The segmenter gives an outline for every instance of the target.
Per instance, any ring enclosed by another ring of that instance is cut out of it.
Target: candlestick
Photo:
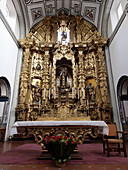
[[[87,99],[87,117],[89,114],[89,101]]]
[[[41,101],[39,99],[39,109],[40,107],[40,106],[41,102],[40,104]]]
[[[79,98],[79,86],[78,88],[78,100]]]
[[[72,89],[72,99],[74,99],[74,95],[73,86]]]
[[[83,89],[83,99],[85,99],[85,95],[84,86]]]
[[[50,99],[50,87],[49,89],[49,101]]]
[[[45,101],[45,87],[44,90],[44,98],[43,98]]]
[[[87,107],[89,110],[89,103],[87,99]]]
[[[56,99],[56,88],[54,88],[54,99]]]

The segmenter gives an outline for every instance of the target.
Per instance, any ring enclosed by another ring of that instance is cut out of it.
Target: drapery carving
[[[16,110],[17,120],[65,120],[103,120],[107,122],[111,121],[109,97],[107,83],[107,76],[105,66],[103,47],[107,44],[107,39],[102,38],[99,32],[91,25],[78,16],[73,17],[69,16],[65,18],[57,17],[48,17],[31,30],[24,40],[20,40],[24,52],[23,65],[21,75],[19,98],[19,102]],[[67,34],[63,31],[61,42],[57,42],[57,30],[64,25],[69,32],[70,30],[70,41],[66,43],[66,38]]]

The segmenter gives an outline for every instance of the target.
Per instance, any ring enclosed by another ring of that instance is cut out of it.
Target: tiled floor
[[[0,165],[0,170],[128,170],[128,165],[69,165],[64,168],[58,168],[46,165],[16,165],[12,164],[14,165]],[[31,140],[29,141],[10,141],[2,143],[0,143],[0,153],[2,153],[12,149],[25,143],[33,143],[33,141]],[[128,143],[127,145],[127,151],[128,149]]]

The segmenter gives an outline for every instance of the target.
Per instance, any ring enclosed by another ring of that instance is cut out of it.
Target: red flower
[[[64,136],[64,140],[65,140],[69,137],[66,136]]]
[[[74,141],[72,141],[71,143],[73,146],[74,142]]]
[[[67,140],[65,144],[66,145],[68,145]]]
[[[57,137],[53,136],[51,137],[54,139]]]
[[[61,138],[62,137],[58,136],[55,138],[55,141],[59,141]]]

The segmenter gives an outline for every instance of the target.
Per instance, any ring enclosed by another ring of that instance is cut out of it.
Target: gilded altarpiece
[[[109,97],[107,82],[107,77],[104,56],[104,47],[107,43],[107,39],[103,38],[96,28],[84,20],[79,16],[69,16],[63,17],[59,16],[57,17],[46,17],[43,21],[33,28],[31,30],[27,35],[25,39],[20,40],[24,56],[20,82],[19,97],[19,101],[16,110],[16,117],[17,121],[45,121],[64,120],[68,121],[75,120],[103,120],[108,123],[111,119]]]

